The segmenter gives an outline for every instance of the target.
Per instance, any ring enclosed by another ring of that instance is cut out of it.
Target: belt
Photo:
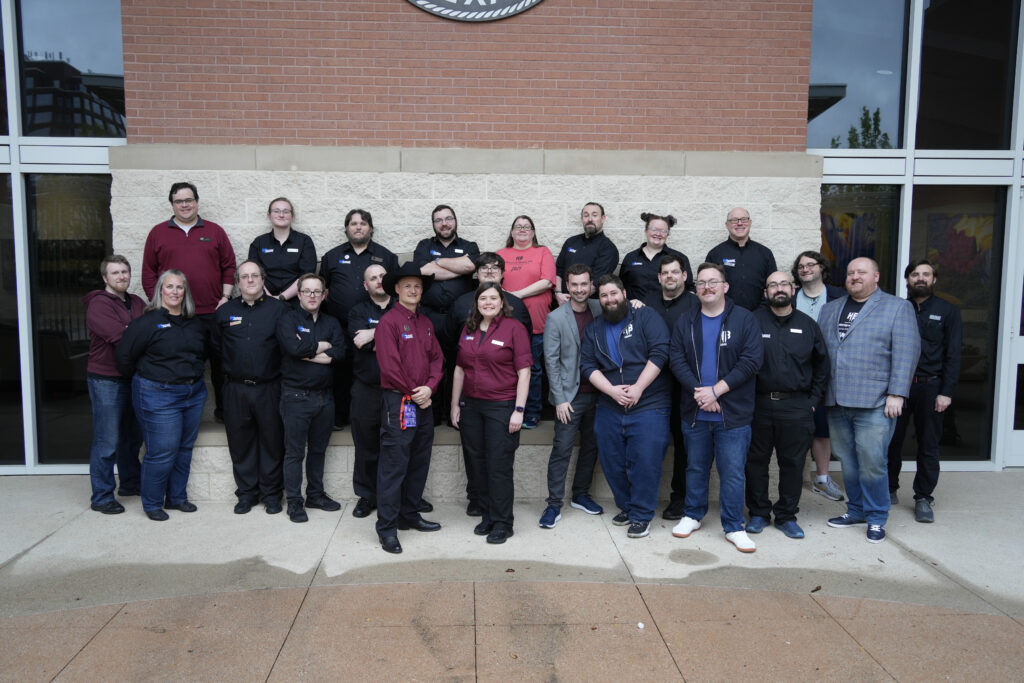
[[[270,383],[277,380],[275,379],[250,379],[231,377],[230,376],[225,378],[229,382],[238,383],[253,386]]]
[[[921,375],[913,377],[912,383],[916,384],[920,383],[924,383],[938,379],[938,376],[930,376]]]
[[[772,401],[784,400],[801,397],[803,394],[788,392],[760,392],[759,395],[769,397]]]

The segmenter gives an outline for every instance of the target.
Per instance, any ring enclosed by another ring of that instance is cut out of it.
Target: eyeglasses
[[[800,271],[806,271],[811,270],[815,267],[820,265],[820,263],[815,261],[815,262],[799,264],[797,270]]]
[[[323,295],[323,290],[302,289],[298,292],[304,296],[311,297],[317,297]]]
[[[513,229],[514,231],[527,232],[532,231],[535,229],[533,227],[527,226],[514,226]]]
[[[668,235],[670,230],[662,228],[648,228],[647,230],[650,234],[655,235]]]
[[[274,209],[269,212],[275,215],[291,215],[293,210],[289,209]]]
[[[702,280],[698,280],[694,283],[698,289],[716,289],[720,285],[725,282],[721,280],[713,280],[715,279],[706,281]]]
[[[726,220],[727,224],[734,225],[744,223],[751,223],[751,217],[740,217],[738,218],[730,218]]]
[[[483,265],[478,268],[478,272],[501,272],[501,267],[496,264],[490,264],[488,265]]]
[[[439,225],[447,223],[455,223],[457,219],[453,216],[450,216],[441,218],[439,217],[433,219],[433,225]]]
[[[184,206],[194,204],[197,200],[194,198],[188,198],[186,199],[176,199],[172,200],[172,203],[177,206]]]
[[[240,280],[255,280],[262,279],[262,276],[258,273],[249,273],[245,274],[240,274],[239,277]]]
[[[781,282],[771,282],[767,283],[766,288],[769,292],[770,291],[781,289],[791,289],[793,285],[788,281],[783,281]]]

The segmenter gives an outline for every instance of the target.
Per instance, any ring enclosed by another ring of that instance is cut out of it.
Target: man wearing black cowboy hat
[[[377,489],[378,516],[376,527],[383,549],[391,553],[403,552],[396,531],[410,529],[426,532],[439,530],[442,525],[422,519],[419,508],[428,473],[434,432],[432,398],[442,381],[443,355],[431,321],[418,310],[423,294],[433,282],[433,276],[423,275],[414,263],[409,262],[384,277],[384,291],[395,294],[399,303],[381,317],[375,332],[375,341],[381,374],[382,399],[381,436]]]

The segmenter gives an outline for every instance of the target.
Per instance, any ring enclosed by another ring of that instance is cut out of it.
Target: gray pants
[[[577,433],[580,435],[580,446],[575,473],[572,485],[572,497],[589,492],[597,459],[597,443],[594,434],[594,422],[598,393],[578,393],[571,403],[573,412],[569,423],[564,425],[556,418],[554,422],[554,437],[548,465],[548,504],[561,507],[565,491],[565,481]]]

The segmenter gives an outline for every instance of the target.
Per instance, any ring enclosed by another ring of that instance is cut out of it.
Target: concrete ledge
[[[643,175],[676,176],[686,175],[685,168],[685,154],[681,152],[635,150],[621,151],[560,150],[545,150],[544,155],[545,163],[543,173],[548,174],[587,175]]]
[[[546,152],[542,150],[492,149],[452,149],[416,148],[401,150],[401,171],[406,172],[469,174],[474,173],[495,174],[506,173],[515,174],[544,172]]]
[[[312,171],[387,172],[397,172],[402,170],[402,156],[400,148],[386,147],[321,147],[299,146],[257,146],[255,150],[255,166],[256,170]]]
[[[195,145],[130,144],[110,148],[110,169],[209,170],[250,170],[255,168],[255,147],[248,145]]]
[[[810,177],[821,178],[823,167],[823,157],[802,153],[713,152],[686,152],[686,176],[792,177]]]

